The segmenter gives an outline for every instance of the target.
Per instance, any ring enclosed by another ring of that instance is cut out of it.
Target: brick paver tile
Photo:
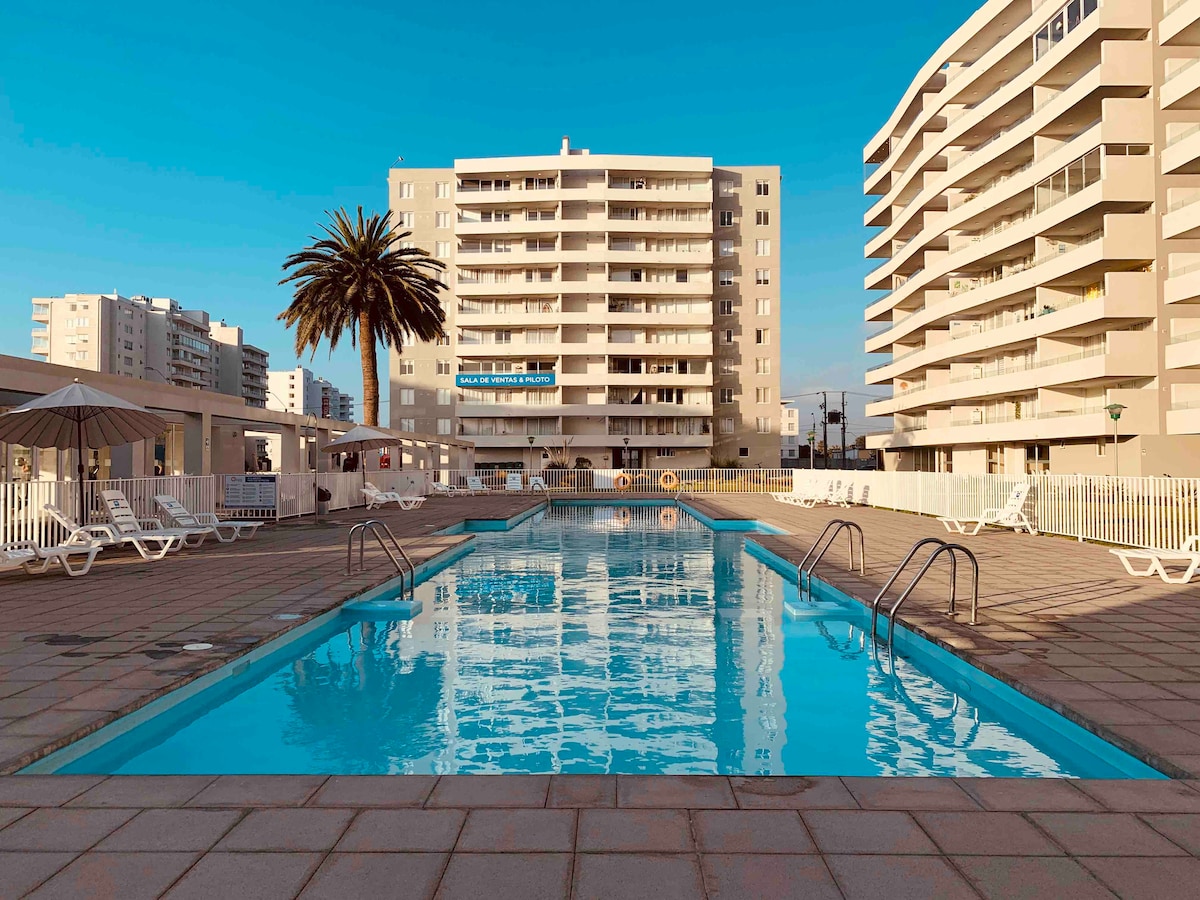
[[[694,856],[615,854],[582,854],[576,857],[575,863],[573,900],[706,900],[700,869]]]
[[[932,854],[937,852],[937,848],[909,814],[896,811],[850,811],[818,810],[801,813],[821,853],[876,854],[896,853],[909,854]]]
[[[1160,856],[1181,855],[1185,852],[1129,813],[1032,813],[1029,817],[1072,855],[1117,856]]]
[[[31,808],[19,807],[0,807],[0,830],[31,812]]]
[[[157,898],[191,866],[199,854],[170,852],[90,852],[80,856],[30,895],[31,900],[80,900],[84,898],[134,900]]]
[[[1001,811],[1099,811],[1103,808],[1099,803],[1079,790],[1074,781],[1066,780],[1035,778],[958,778],[956,782],[985,809]]]
[[[912,814],[944,853],[951,855],[1062,855],[1063,851],[1021,816],[1011,812],[941,812],[919,811]]]
[[[863,809],[926,810],[945,809],[972,810],[979,808],[978,804],[960,787],[952,779],[932,778],[876,778],[855,777],[841,779]]]
[[[547,900],[565,900],[570,894],[570,876],[572,860],[570,854],[472,854],[453,854],[447,866],[436,895],[437,900]]]
[[[581,807],[602,808],[616,806],[616,775],[556,775],[551,777],[547,806],[563,808]]]
[[[22,896],[46,880],[76,857],[75,852],[0,852],[0,898],[14,898]]]
[[[549,787],[550,775],[505,775],[491,776],[469,775],[449,775],[440,777],[425,805],[429,807],[453,807],[462,808],[485,807],[544,807]]]
[[[752,777],[735,776],[729,779],[739,807],[746,809],[767,808],[807,809],[816,808],[857,809],[859,805],[841,780],[835,777],[790,777],[786,776],[770,777],[766,776]]]
[[[242,810],[154,809],[141,812],[98,844],[95,849],[101,851],[207,851],[243,816]]]
[[[700,853],[785,853],[794,854],[815,852],[816,848],[798,813],[790,810],[705,810],[692,813],[693,829]]]
[[[385,810],[367,810],[359,813],[336,847],[339,852],[448,852],[454,848],[467,815],[465,811],[457,809],[433,810],[389,809]]]
[[[353,898],[377,898],[402,897],[406,900],[432,900],[448,858],[447,854],[425,853],[333,853],[328,856],[300,895],[301,900],[349,900]]]
[[[691,850],[693,846],[688,815],[685,810],[643,809],[585,809],[579,811],[577,852],[681,852]]]
[[[1200,793],[1180,781],[1166,780],[1125,779],[1121,780],[1087,780],[1077,783],[1081,789],[1109,809],[1125,812],[1200,812]]]
[[[1091,871],[1108,887],[1124,900],[1194,900],[1200,880],[1200,860],[1193,858],[1150,858],[1138,859],[1107,857],[1096,858],[1086,857],[1078,861]]]
[[[219,777],[189,801],[187,806],[222,807],[301,806],[311,798],[326,780],[326,776],[290,775],[228,775]]]
[[[252,811],[221,839],[216,849],[223,851],[319,851],[331,849],[342,836],[354,815],[354,811],[346,809],[261,809]]]
[[[1054,898],[1069,898],[1073,900],[1113,900],[1114,895],[1077,862],[1064,858],[1038,857],[971,856],[954,858],[954,863],[967,878],[987,900],[1050,900]]]
[[[60,805],[103,781],[104,776],[78,775],[13,775],[0,778],[0,806],[50,807]]]
[[[825,858],[832,873],[847,900],[888,898],[888,900],[927,900],[934,897],[940,900],[977,899],[977,895],[947,861],[939,857],[832,855]]]
[[[1167,813],[1163,814],[1140,814],[1140,818],[1157,831],[1195,856],[1200,856],[1200,814],[1176,813]]]
[[[822,859],[814,856],[765,855],[740,854],[731,855],[706,854],[701,859],[703,878],[710,900],[840,900],[841,894]]]
[[[38,809],[0,831],[0,850],[59,851],[82,851],[88,849],[134,816],[137,810],[81,809]]]
[[[171,900],[213,900],[217,898],[235,898],[244,900],[289,900],[297,895],[323,859],[321,853],[235,853],[213,852],[202,857],[165,896]]]
[[[617,781],[617,804],[621,807],[692,809],[715,808],[736,809],[737,805],[727,777],[721,776],[661,776],[619,775]]]
[[[454,852],[573,852],[575,848],[576,811],[572,810],[526,809],[485,809],[470,811]]]
[[[423,805],[437,781],[437,776],[409,775],[399,776],[385,775],[381,776],[331,776],[309,801],[308,806],[343,807],[419,807]]]
[[[148,807],[178,807],[196,795],[215,779],[211,776],[113,776],[68,802],[66,807],[111,807],[115,808]]]

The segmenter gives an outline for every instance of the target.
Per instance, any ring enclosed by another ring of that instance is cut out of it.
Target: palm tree
[[[377,343],[398,349],[405,339],[431,340],[444,336],[444,315],[437,293],[447,287],[438,277],[446,266],[419,248],[403,248],[401,243],[411,232],[393,233],[389,214],[364,217],[363,208],[358,206],[356,223],[344,208],[329,214],[332,225],[320,225],[325,237],[309,236],[315,243],[288,257],[282,269],[296,269],[279,283],[298,282],[290,306],[277,318],[297,327],[295,342],[297,357],[308,348],[314,355],[322,339],[327,339],[331,353],[345,331],[350,330],[352,346],[357,343],[360,352],[363,378],[363,424],[378,426],[379,388],[377,365]]]

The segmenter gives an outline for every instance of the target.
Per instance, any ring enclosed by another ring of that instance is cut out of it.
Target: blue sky
[[[862,392],[863,353],[862,146],[882,123],[918,67],[977,4],[960,0],[929,0],[917,5],[861,0],[851,10],[836,3],[759,3],[730,19],[728,2],[572,4],[532,1],[497,13],[490,4],[293,3],[277,5],[213,2],[190,8],[140,1],[102,5],[67,0],[49,5],[0,4],[0,314],[0,354],[29,355],[30,297],[114,291],[172,297],[244,327],[250,340],[270,351],[274,368],[293,364],[292,337],[274,318],[290,297],[277,283],[284,257],[304,244],[327,208],[358,205],[385,210],[387,166],[399,155],[413,166],[449,166],[454,157],[554,153],[563,134],[595,152],[707,155],[720,164],[780,164],[783,171],[783,389],[792,394],[826,388]],[[357,358],[347,345],[331,359],[321,350],[311,367],[357,396],[362,393]],[[860,397],[850,407],[851,431],[863,431]]]

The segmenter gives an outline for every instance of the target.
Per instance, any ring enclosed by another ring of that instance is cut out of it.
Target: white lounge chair
[[[809,495],[798,498],[795,502],[795,504],[805,508],[813,508],[820,503],[833,503],[842,483],[840,481],[829,481],[824,492],[822,494],[819,488]]]
[[[144,559],[151,561],[163,559],[168,553],[177,551],[186,546],[194,548],[200,546],[209,533],[209,529],[198,530],[192,529],[166,528],[156,519],[141,520],[137,518],[123,493],[116,490],[107,490],[100,493],[111,522],[118,534],[121,542],[131,544]]]
[[[468,476],[466,480],[468,492],[472,494],[484,494],[491,493],[491,489],[485,485],[480,477],[474,476]]]
[[[7,543],[0,545],[0,570],[19,567],[29,574],[40,574],[46,572],[53,563],[59,565],[68,576],[75,577],[87,574],[96,556],[104,547],[97,541],[85,544],[62,545],[44,548],[39,546],[36,542],[27,540]],[[85,556],[81,563],[71,563],[70,556]]]
[[[1157,574],[1165,583],[1180,584],[1189,583],[1200,567],[1200,535],[1190,535],[1179,550],[1148,548],[1129,548],[1111,549],[1110,553],[1116,555],[1128,573],[1136,577],[1148,577]],[[1172,575],[1167,570],[1167,565],[1184,566],[1185,570],[1182,575]],[[1145,569],[1135,569],[1132,562],[1136,560],[1146,563]]]
[[[1010,494],[1004,508],[986,508],[978,518],[939,517],[939,521],[945,526],[948,532],[966,535],[977,535],[982,528],[988,525],[1004,528],[1011,528],[1018,532],[1025,528],[1031,535],[1037,535],[1036,530],[1024,512],[1024,507],[1031,487],[1027,482],[1016,486]]]
[[[165,516],[172,527],[198,530],[208,528],[220,543],[230,543],[240,538],[252,538],[263,522],[253,520],[220,520],[214,513],[203,513],[191,514],[173,495],[156,495],[153,500]]]
[[[366,487],[360,490],[367,498],[367,509],[375,509],[382,508],[386,503],[394,502],[403,510],[409,510],[420,507],[426,501],[424,496],[405,496],[393,491],[383,492],[368,482]]]
[[[52,504],[45,504],[43,508],[67,533],[64,539],[60,542],[60,546],[66,545],[71,546],[98,543],[104,546],[120,544],[122,539],[113,525],[105,523],[81,526],[73,519],[58,507]]]
[[[848,482],[844,489],[839,488],[832,492],[826,501],[829,505],[847,508],[853,504],[853,491],[854,487],[853,482]]]
[[[432,486],[435,494],[450,496],[456,496],[461,494],[469,493],[464,489],[453,485],[449,485],[441,482],[434,482]]]
[[[544,492],[548,490],[545,480],[543,476],[530,476],[528,479],[528,490],[531,491],[540,490]]]

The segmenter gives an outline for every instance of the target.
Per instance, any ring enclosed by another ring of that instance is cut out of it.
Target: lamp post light
[[[532,474],[533,466],[533,446],[536,438],[532,435],[528,435],[527,439],[529,446],[529,458],[528,471]]]
[[[1114,422],[1114,474],[1119,477],[1118,438],[1119,421],[1123,410],[1127,408],[1126,406],[1118,403],[1113,403],[1106,406],[1105,410]]]
[[[623,438],[623,443],[625,448],[622,463],[622,467],[629,467],[629,450],[630,438],[627,436]]]

